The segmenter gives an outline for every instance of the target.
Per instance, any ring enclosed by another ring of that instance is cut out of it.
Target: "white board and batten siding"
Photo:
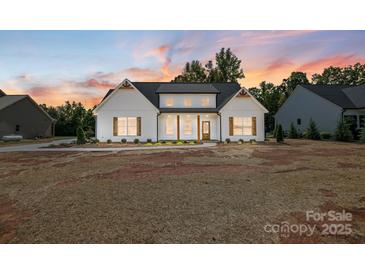
[[[115,142],[120,142],[123,137],[129,142],[132,142],[136,137],[141,141],[145,141],[149,138],[156,142],[157,132],[157,118],[156,118],[158,111],[147,98],[137,90],[133,89],[120,89],[113,92],[99,108],[96,113],[97,117],[96,134],[97,137],[100,141],[105,142],[109,139]],[[113,136],[113,117],[141,117],[141,136]]]
[[[159,97],[160,107],[163,108],[215,108],[216,106],[216,94],[160,94]]]
[[[247,141],[254,139],[257,141],[265,141],[265,136],[264,113],[266,112],[261,105],[258,104],[253,98],[236,96],[232,99],[221,109],[222,127],[222,138],[223,142],[227,137],[232,141],[237,141],[240,139]],[[256,117],[256,135],[236,135],[231,136],[229,130],[229,117]]]

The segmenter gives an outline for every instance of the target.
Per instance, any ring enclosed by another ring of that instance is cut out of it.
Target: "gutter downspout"
[[[156,136],[157,134],[156,138],[157,136],[156,140],[158,143],[159,139],[159,117],[161,113],[157,113],[156,118],[157,127],[156,127],[157,129]]]
[[[220,125],[220,142],[222,142],[222,129],[221,125],[222,125],[221,121],[222,121],[221,113],[217,113],[218,117],[219,115]]]

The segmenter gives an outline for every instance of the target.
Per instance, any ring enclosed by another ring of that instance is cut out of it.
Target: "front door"
[[[202,140],[210,140],[210,121],[202,121]]]

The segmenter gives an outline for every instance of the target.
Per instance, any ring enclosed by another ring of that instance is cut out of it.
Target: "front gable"
[[[96,114],[101,111],[110,110],[154,110],[158,113],[158,109],[127,79],[126,79],[118,85],[95,109],[94,112]]]
[[[250,111],[248,110],[257,111],[262,111],[265,113],[269,112],[268,111],[262,104],[258,102],[256,98],[245,89],[243,88],[235,94],[226,104],[222,107],[221,112],[226,111],[232,111],[241,110]]]

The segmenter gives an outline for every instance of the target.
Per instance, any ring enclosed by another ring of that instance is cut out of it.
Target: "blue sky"
[[[25,93],[31,95],[37,102],[55,105],[61,104],[66,100],[80,101],[89,106],[97,103],[107,90],[126,78],[136,81],[170,81],[180,72],[185,62],[197,59],[204,63],[214,58],[214,54],[222,47],[230,47],[242,61],[242,67],[247,77],[240,82],[247,87],[257,86],[260,81],[270,81],[278,84],[293,71],[298,70],[306,72],[309,76],[313,73],[318,72],[331,65],[338,66],[345,66],[365,61],[365,31],[0,31],[0,88],[9,94]]]

